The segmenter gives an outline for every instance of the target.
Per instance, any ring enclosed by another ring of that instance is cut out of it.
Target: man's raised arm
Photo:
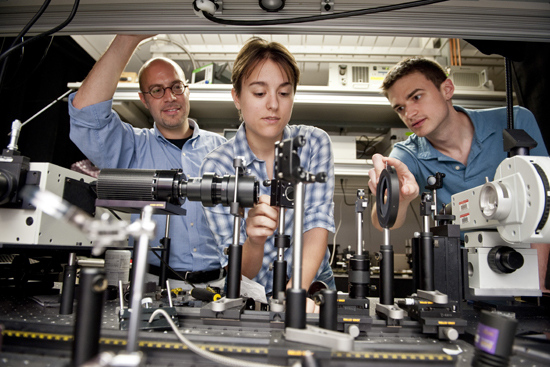
[[[77,92],[73,101],[73,106],[79,109],[101,102],[106,101],[112,98],[116,90],[120,76],[140,42],[145,39],[151,37],[151,35],[117,35],[113,40],[107,50],[97,62],[88,75]]]

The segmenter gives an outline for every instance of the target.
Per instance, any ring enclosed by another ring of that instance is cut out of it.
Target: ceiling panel
[[[246,26],[242,25],[230,26],[215,24],[194,14],[191,0],[81,0],[75,19],[58,34],[105,34],[123,32],[190,34],[248,33],[263,34],[313,34],[360,35],[380,36],[464,38],[537,41],[550,42],[550,3],[546,1],[513,1],[491,0],[467,1],[455,0],[409,9],[330,20],[279,25]],[[221,11],[217,16],[229,20],[259,20],[263,22],[274,19],[321,15],[320,0],[287,1],[286,8],[277,13],[268,13],[259,8],[257,0],[224,0]],[[34,14],[43,1],[36,0],[0,0],[0,35],[16,35]],[[73,0],[56,0],[52,4],[31,30],[31,34],[48,30],[65,20],[73,4]],[[404,1],[336,0],[335,13],[400,3]]]

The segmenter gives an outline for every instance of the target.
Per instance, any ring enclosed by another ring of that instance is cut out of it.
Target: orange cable
[[[462,66],[461,57],[460,41],[461,40],[457,39],[457,46],[458,62],[459,66]]]

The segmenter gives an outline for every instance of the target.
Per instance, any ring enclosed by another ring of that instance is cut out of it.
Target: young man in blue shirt
[[[387,164],[395,167],[400,181],[400,202],[397,219],[393,228],[399,228],[405,221],[408,204],[419,195],[419,185],[425,186],[427,178],[437,172],[445,173],[443,189],[438,190],[438,209],[443,204],[449,203],[453,194],[484,184],[486,176],[492,181],[497,168],[508,155],[503,149],[502,131],[507,127],[506,109],[469,110],[452,104],[454,85],[440,65],[431,60],[423,58],[408,58],[397,64],[388,74],[383,82],[382,89],[394,110],[405,124],[414,134],[404,142],[397,143],[388,158],[375,153],[372,159],[374,168],[369,171],[369,187],[375,194],[380,174]],[[529,152],[535,156],[549,156],[536,121],[531,112],[521,107],[514,107],[514,128],[524,130],[539,144]],[[542,262],[548,258],[549,245],[536,245],[543,249],[538,251]],[[380,229],[376,213],[376,206],[373,204],[372,219],[373,225]]]
[[[147,61],[139,72],[140,98],[154,119],[154,127],[150,129],[137,129],[122,121],[112,109],[112,100],[121,74],[139,43],[150,36],[117,35],[105,53],[98,61],[82,84],[79,90],[69,98],[69,111],[71,118],[70,138],[92,162],[101,169],[108,168],[155,169],[159,170],[180,169],[189,177],[198,177],[201,163],[206,154],[226,140],[220,135],[201,130],[196,122],[188,118],[190,109],[188,88],[183,70],[170,59],[157,58]],[[179,280],[183,277],[194,283],[212,283],[224,277],[215,240],[206,222],[201,203],[186,201],[183,207],[188,213],[184,216],[171,215],[169,236],[171,240],[170,267],[179,273],[168,272],[168,278]],[[151,247],[157,247],[165,232],[166,215],[156,215],[157,235],[151,242]],[[148,261],[150,265],[149,272],[158,275],[160,260],[150,252]],[[170,286],[188,288],[188,283],[172,281]]]

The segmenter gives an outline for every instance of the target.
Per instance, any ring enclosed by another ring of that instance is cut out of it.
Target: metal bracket
[[[354,337],[345,333],[319,328],[307,324],[305,329],[300,329],[287,327],[285,330],[285,339],[288,341],[303,343],[325,347],[330,345],[333,350],[344,351],[352,351],[354,344]]]
[[[216,6],[216,10],[214,14],[214,15],[218,16],[223,14],[223,1],[221,0],[213,0],[213,1]]]
[[[320,9],[321,15],[334,13],[334,1],[330,0],[324,0],[322,1],[321,2]]]
[[[445,294],[438,291],[433,291],[417,290],[417,296],[420,298],[426,299],[431,301],[437,304],[447,304],[448,302],[448,296]]]
[[[380,303],[376,304],[376,312],[381,313],[385,315],[390,319],[399,320],[404,318],[404,312],[402,309],[395,305],[384,305]]]
[[[230,308],[237,307],[241,307],[244,303],[245,302],[243,298],[229,299],[224,297],[224,298],[218,300],[210,303],[210,304],[212,311],[217,312],[222,312]]]

